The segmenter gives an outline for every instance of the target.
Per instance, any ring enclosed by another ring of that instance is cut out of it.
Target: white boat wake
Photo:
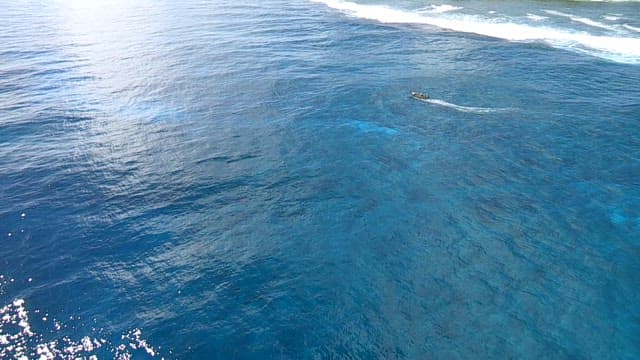
[[[443,100],[428,98],[430,99],[420,99],[413,97],[411,97],[419,101],[453,109],[458,111],[470,113],[492,113],[513,111],[513,108],[494,108],[476,107],[464,106],[451,103],[447,102]]]

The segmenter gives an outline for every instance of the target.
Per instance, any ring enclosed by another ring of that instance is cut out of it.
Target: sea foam
[[[157,357],[158,353],[143,337],[140,329],[135,328],[121,335],[121,341],[115,344],[105,339],[86,335],[77,341],[66,335],[51,339],[51,333],[55,337],[67,325],[57,320],[48,318],[48,314],[42,317],[42,321],[37,321],[37,327],[42,328],[46,326],[47,321],[51,321],[52,329],[45,334],[39,333],[32,329],[32,320],[27,309],[26,301],[21,298],[17,298],[5,305],[0,307],[0,359],[53,359],[71,360],[76,359],[97,359],[97,354],[102,347],[107,347],[114,360],[126,360],[140,355],[144,352],[147,358]],[[6,281],[4,275],[0,275],[0,290],[14,280]]]
[[[464,8],[462,7],[445,4],[441,5],[431,5],[427,7],[420,10],[419,12],[434,13],[442,13],[460,10]]]
[[[627,29],[635,32],[640,32],[640,28],[639,27],[635,27],[628,24],[623,24],[622,26]]]
[[[451,14],[427,14],[397,9],[383,5],[367,5],[341,0],[310,0],[314,2],[322,3],[349,16],[386,23],[401,24],[422,24],[462,32],[472,33],[511,41],[532,42],[536,41],[546,43],[554,47],[584,53],[617,62],[635,64],[640,63],[640,38],[626,36],[623,32],[619,36],[607,35],[597,35],[586,32],[562,28],[521,23],[514,19],[506,18],[497,19],[484,17],[479,15]]]
[[[616,30],[615,26],[611,26],[597,21],[592,20],[588,18],[581,17],[570,14],[552,10],[545,10],[545,12],[551,15],[568,18],[573,21],[586,25],[598,28],[609,30]]]
[[[546,19],[547,19],[547,17],[539,15],[529,13],[528,15],[527,13],[527,18],[534,21],[540,21]]]

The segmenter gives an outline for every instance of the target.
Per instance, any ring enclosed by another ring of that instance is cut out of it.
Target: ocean
[[[640,1],[552,1],[294,0],[232,1],[98,0],[0,1],[0,359],[477,359],[634,359],[640,357]],[[410,97],[412,90],[430,94],[424,102]]]

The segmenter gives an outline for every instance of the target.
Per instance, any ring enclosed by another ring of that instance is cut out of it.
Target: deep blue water
[[[520,358],[631,359],[640,357],[640,53],[639,43],[640,3],[459,1],[454,10],[416,1],[399,2],[396,8],[377,8],[385,2],[233,1],[137,1],[90,2],[70,1],[0,2],[0,307],[0,358],[96,356],[100,358],[302,359],[331,358],[393,359]],[[477,27],[507,20],[479,16],[507,16],[536,35],[510,41],[509,28]],[[411,90],[429,92],[433,102],[418,102],[408,96]]]

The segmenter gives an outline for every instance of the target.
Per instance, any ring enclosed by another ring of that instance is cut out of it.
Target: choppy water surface
[[[68,1],[0,3],[0,357],[197,358],[635,358],[640,356],[640,4],[636,2],[532,1],[512,3],[488,1],[422,2],[268,0],[258,2]],[[411,90],[430,93],[427,103],[408,97]]]

